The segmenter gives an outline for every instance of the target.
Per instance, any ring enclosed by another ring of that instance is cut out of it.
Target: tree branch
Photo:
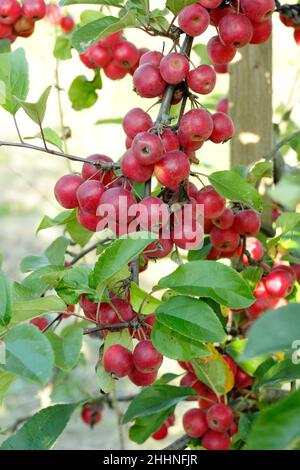
[[[271,151],[263,157],[266,160],[272,160],[280,149],[282,147],[295,138],[299,136],[300,136],[300,130],[298,130],[282,139],[279,141],[277,143]]]
[[[85,329],[83,335],[90,334],[100,331],[105,330],[110,330],[124,328],[128,328],[133,326],[133,322],[131,321],[127,322],[122,322],[111,324],[105,325],[101,325],[91,328],[87,328]]]
[[[186,449],[191,439],[188,435],[185,435],[176,440],[171,444],[163,449],[164,450],[182,450]]]
[[[100,245],[104,245],[106,242],[111,241],[111,238],[106,238],[106,239],[96,242],[92,245],[81,251],[81,252],[74,256],[71,262],[71,265],[73,265],[78,262],[78,261],[89,253],[96,249]]]
[[[0,141],[0,146],[15,147],[23,148],[38,151],[68,159],[74,161],[85,163],[88,161],[84,158],[72,155],[72,154],[62,152],[46,148],[22,142],[18,143],[11,142],[5,141]],[[119,164],[115,163],[104,162],[98,161],[89,160],[88,163],[92,164],[101,168],[105,170],[116,169],[114,168],[119,168]]]

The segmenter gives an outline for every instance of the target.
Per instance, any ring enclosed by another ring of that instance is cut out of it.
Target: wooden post
[[[230,115],[234,121],[236,132],[234,137],[231,142],[231,166],[239,164],[249,165],[260,159],[273,148],[272,107],[272,43],[271,40],[262,45],[250,45],[239,50],[243,58],[237,63],[231,66],[229,101],[230,105]]]
[[[262,45],[250,45],[240,50],[242,58],[238,63],[232,65],[230,71],[229,113],[234,122],[236,131],[231,143],[230,158],[231,167],[241,164],[244,165],[249,165],[259,160],[265,155],[270,152],[274,145],[274,139],[272,119],[273,115],[272,98],[272,40]],[[265,227],[271,227],[272,223],[272,210],[264,210],[262,220]],[[266,191],[266,186],[261,190]]]

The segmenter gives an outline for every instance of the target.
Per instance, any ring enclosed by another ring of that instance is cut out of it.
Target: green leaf
[[[133,441],[139,444],[143,443],[168,419],[168,417],[172,415],[174,410],[174,407],[148,416],[137,418],[133,426],[129,430],[129,438]]]
[[[253,358],[246,360],[241,360],[240,357],[244,351],[247,341],[246,339],[236,339],[230,343],[230,344],[226,349],[226,353],[228,353],[242,369],[246,371],[248,374],[253,375],[260,365],[265,361],[267,357],[263,356],[258,358]]]
[[[115,17],[111,16],[106,16],[95,21],[93,21],[79,28],[74,31],[71,38],[73,47],[80,53],[82,53],[91,45],[102,38],[107,36],[111,34],[122,30],[126,28],[133,27],[137,24],[137,20],[135,15],[128,11],[125,15],[120,18]]]
[[[113,124],[122,124],[123,120],[123,118],[110,118],[112,119],[106,118],[108,119],[101,119],[96,121],[95,124],[96,125]]]
[[[74,266],[65,270],[61,278],[57,284],[56,284],[55,288],[59,296],[63,299],[66,304],[75,304],[79,301],[79,296],[84,293],[89,293],[95,296],[95,291],[89,287],[88,283],[89,275],[91,271],[91,267],[84,265],[80,265],[78,266]]]
[[[13,373],[28,380],[44,385],[48,382],[51,376],[54,363],[53,351],[47,338],[41,333],[39,329],[32,325],[25,324],[19,325],[13,328],[5,335],[6,357],[6,363],[1,367],[5,370]]]
[[[121,238],[114,241],[99,257],[92,274],[92,279],[93,287],[97,288],[100,285],[107,281],[114,276],[126,265],[140,254],[148,244],[155,240],[154,235],[146,232],[139,232],[137,233],[130,234],[125,238]]]
[[[42,256],[28,256],[23,259],[20,264],[20,268],[22,273],[24,273],[34,271],[41,268],[49,265],[49,259],[44,255],[40,255]]]
[[[152,314],[161,303],[161,301],[149,294],[142,289],[133,282],[132,281],[130,292],[130,300],[132,307],[134,311],[138,312],[142,304],[141,313],[145,315]]]
[[[58,265],[64,265],[65,252],[69,244],[69,241],[65,238],[66,237],[60,236],[50,244],[50,246],[46,249],[45,254],[45,255],[49,260],[51,264]]]
[[[300,390],[296,391],[277,403],[261,412],[254,423],[249,437],[247,449],[251,450],[289,450],[295,448],[300,438]]]
[[[80,403],[73,403],[71,404],[57,404],[43,409],[28,419],[25,423],[17,432],[2,443],[0,450],[47,450],[52,448],[60,435],[62,433],[69,421],[71,416]]]
[[[47,102],[52,86],[48,86],[45,90],[40,97],[36,103],[30,103],[23,100],[15,96],[14,98],[20,105],[31,120],[37,124],[41,125],[44,119],[46,110]]]
[[[185,7],[189,5],[198,2],[195,0],[167,0],[166,5],[166,6],[170,11],[176,15]]]
[[[245,280],[248,284],[251,290],[254,291],[254,290],[261,278],[263,274],[263,269],[259,267],[252,266],[248,266],[242,271],[242,275]]]
[[[76,213],[74,210],[70,211],[69,210],[65,210],[58,214],[56,217],[52,218],[48,216],[44,216],[37,229],[37,233],[41,230],[42,230],[53,227],[59,225],[63,225],[67,223],[69,221],[74,220],[75,217],[76,219]]]
[[[220,171],[212,173],[209,177],[209,180],[213,187],[224,197],[232,201],[242,203],[255,209],[261,211],[263,207],[262,201],[261,197],[255,188],[250,184],[246,182],[244,178],[234,171],[232,170],[228,170],[224,171]]]
[[[300,200],[300,173],[299,172],[287,175],[284,175],[280,180],[274,187],[269,190],[269,195],[275,200],[290,210],[295,210],[296,207]]]
[[[11,323],[12,326],[38,316],[46,313],[59,312],[66,312],[66,306],[64,302],[60,299],[53,295],[42,297],[37,299],[24,301],[17,301],[13,303],[13,311]]]
[[[21,105],[14,100],[13,101],[13,96],[17,97],[20,99],[26,99],[29,89],[28,64],[25,55],[25,49],[19,48],[14,51],[7,53],[2,53],[0,56],[0,102],[4,109],[14,115],[15,115]]]
[[[225,393],[227,377],[226,372],[225,364],[221,361],[216,358],[208,361],[198,358],[193,360],[192,358],[191,363],[195,371],[196,376],[203,382],[207,385],[219,396]]]
[[[269,248],[270,247],[276,245],[283,235],[285,235],[290,232],[299,224],[300,224],[300,213],[285,212],[281,215],[280,215],[276,221],[276,236],[270,239],[269,239],[267,243]]]
[[[11,52],[11,41],[7,39],[1,39],[0,42],[0,53],[7,53]]]
[[[207,46],[204,44],[196,44],[193,48],[193,50],[198,56],[201,60],[201,64],[210,64],[210,60],[207,53]]]
[[[300,307],[300,303],[291,303],[288,305],[275,310],[270,310],[266,312],[254,322],[247,335],[248,339],[244,352],[239,360],[243,360],[270,353],[295,349],[300,345],[293,346],[293,343],[299,341],[300,323],[300,314],[299,316]]]
[[[11,287],[6,276],[4,272],[0,270],[0,325],[5,326],[10,322],[12,314],[12,296]]]
[[[11,373],[0,369],[0,403],[1,403],[10,386],[15,379],[16,377],[15,375]]]
[[[258,385],[260,387],[268,387],[300,379],[300,368],[298,362],[297,364],[292,362],[292,358],[288,356],[288,358],[282,361],[276,363],[267,370],[265,374],[260,377]]]
[[[71,84],[68,93],[69,98],[72,104],[72,106],[75,110],[79,111],[83,109],[89,108],[94,105],[98,98],[97,90],[102,88],[102,83],[100,84],[94,80],[90,81],[83,75],[80,75],[75,78]]]
[[[213,342],[221,342],[225,340],[227,336],[219,320],[212,309],[204,302],[190,297],[180,296],[175,296],[164,302],[156,309],[156,317],[159,322],[174,331],[188,338],[196,341]]]
[[[248,285],[241,275],[236,272],[233,268],[224,265],[213,261],[193,261],[179,267],[171,274],[161,279],[158,284],[159,286],[172,289],[179,293],[211,298],[221,304],[234,309],[246,308],[254,302],[254,298]]]
[[[37,269],[31,273],[26,277],[22,283],[22,286],[26,288],[31,290],[36,296],[40,296],[57,284],[63,275],[66,268],[62,266],[48,265]]]
[[[101,390],[105,393],[109,393],[114,389],[115,385],[115,381],[112,376],[111,374],[106,372],[102,363],[100,363],[97,368],[97,371],[96,371],[98,379],[98,383],[100,390]]]
[[[192,388],[186,387],[179,387],[168,385],[153,385],[142,390],[133,400],[130,404],[123,418],[123,423],[127,423],[137,418],[142,417],[149,416],[162,411],[167,410],[179,403],[179,402],[197,394]]]
[[[250,172],[248,176],[248,181],[252,184],[254,184],[259,180],[266,177],[268,178],[272,178],[273,176],[273,162],[269,161],[263,161],[261,162],[257,162],[253,167]]]
[[[203,342],[190,339],[167,327],[156,320],[152,328],[151,335],[151,339],[155,347],[160,353],[169,358],[183,361],[187,361],[194,357],[205,356],[211,354],[203,343]]]
[[[53,145],[63,152],[63,146],[62,141],[58,134],[52,129],[48,127],[47,127],[43,129],[43,133],[45,141]],[[34,136],[29,136],[24,138],[24,140],[28,140],[37,139],[43,140],[41,132],[39,132]]]
[[[46,334],[47,337],[50,342],[54,352],[55,358],[55,365],[62,370],[69,371],[75,367],[79,360],[83,337],[83,331],[80,327],[67,333],[63,336],[59,336],[52,331]]]
[[[79,244],[83,248],[86,244],[91,238],[93,236],[93,232],[89,231],[85,227],[81,226],[77,219],[77,217],[73,218],[71,218],[67,221],[66,226],[66,228],[71,237],[74,242]]]
[[[56,59],[61,60],[67,60],[72,58],[71,49],[72,47],[70,39],[65,36],[57,36],[55,44],[53,54]]]
[[[102,12],[97,10],[88,9],[81,12],[80,17],[80,25],[82,26],[92,21],[94,21],[104,16],[105,16]]]

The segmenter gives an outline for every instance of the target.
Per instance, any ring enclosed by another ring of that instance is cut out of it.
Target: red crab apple
[[[204,208],[204,214],[205,218],[210,219],[217,219],[223,212],[225,208],[225,204],[226,202],[224,198],[219,194],[217,192],[212,186],[207,186],[199,191],[197,198],[197,204],[203,204]]]
[[[114,171],[111,169],[106,169],[96,165],[89,163],[89,161],[93,161],[105,164],[112,164],[113,160],[109,157],[105,155],[99,154],[94,154],[87,157],[87,162],[83,164],[82,171],[82,179],[87,180],[93,179],[98,180],[105,186],[109,183],[114,179],[115,175]]]
[[[222,98],[222,99],[218,101],[216,108],[217,113],[218,112],[222,112],[226,114],[228,114],[229,110],[229,105],[228,98]]]
[[[116,62],[112,59],[103,69],[103,70],[106,76],[111,80],[119,80],[123,78],[127,75],[128,71],[127,69],[121,66]]]
[[[153,173],[154,168],[153,165],[142,165],[136,158],[132,150],[133,149],[128,149],[123,156],[121,162],[121,169],[123,176],[127,177],[136,182],[142,183],[150,179]]]
[[[77,191],[77,198],[79,205],[83,211],[94,214],[96,214],[97,208],[98,208],[100,199],[105,190],[104,185],[98,181],[94,180],[85,180],[79,187]]]
[[[140,132],[148,131],[153,125],[151,117],[145,111],[140,108],[132,108],[125,116],[123,122],[123,128],[127,136],[132,139]]]
[[[75,25],[74,19],[69,15],[65,16],[60,19],[60,25],[63,30],[63,31],[68,32],[72,31],[74,29]]]
[[[207,111],[203,109],[194,109],[189,111],[182,117],[179,128],[179,139],[182,135],[188,138],[192,141],[198,143],[207,140],[210,136],[213,130],[213,122],[211,114]]]
[[[95,232],[97,231],[98,224],[102,221],[102,217],[84,211],[79,207],[77,211],[77,218],[79,223],[85,228],[90,231]]]
[[[210,23],[210,17],[208,11],[204,8],[198,3],[193,4],[188,6],[182,9],[178,17],[178,24],[181,29],[188,35],[193,37],[198,36],[204,32],[208,27]]]
[[[143,373],[148,373],[157,371],[160,367],[163,361],[163,357],[154,347],[150,340],[141,340],[137,345],[134,350],[133,355],[134,366],[135,366],[137,370]]]
[[[168,432],[168,428],[166,424],[164,422],[159,429],[152,434],[152,438],[156,440],[163,440],[166,436],[167,438]]]
[[[297,45],[300,45],[300,29],[295,29],[294,34],[294,38]]]
[[[271,37],[272,31],[272,19],[269,19],[265,21],[260,23],[252,23],[253,31],[252,40],[251,38],[250,44],[261,44],[265,42]]]
[[[253,377],[252,377],[245,371],[239,367],[235,376],[235,386],[239,388],[248,388],[253,382]]]
[[[112,220],[118,223],[123,219],[130,221],[133,217],[128,216],[128,212],[131,206],[135,204],[136,200],[132,193],[128,190],[121,187],[114,187],[116,188],[111,188],[105,191],[102,195],[99,202],[99,209],[103,212],[101,213],[98,211],[100,215],[105,216],[108,220]]]
[[[174,84],[172,85],[178,84],[183,81],[186,77],[189,71],[189,62],[187,58],[181,53],[173,52],[165,56],[161,61],[159,69],[163,80],[169,84]]]
[[[77,207],[78,207],[77,191],[81,184],[82,180],[80,176],[73,174],[63,175],[55,184],[54,193],[57,200],[61,206],[67,209],[71,209]]]
[[[183,427],[185,431],[188,436],[194,438],[198,438],[202,437],[204,433],[208,430],[208,426],[205,412],[204,412],[198,408],[193,408],[185,412],[183,416]]]
[[[246,209],[237,213],[234,220],[233,227],[234,230],[241,234],[248,235],[254,235],[258,233],[260,229],[261,223],[261,219],[259,214],[255,211],[251,209]]]
[[[209,9],[213,9],[216,8],[221,4],[223,0],[199,0],[198,3],[204,7]]]
[[[161,258],[165,257],[172,251],[173,245],[171,238],[163,238],[161,234],[158,241],[151,242],[145,249],[145,254],[146,254],[148,258]]]
[[[211,242],[213,247],[225,253],[227,252],[231,252],[235,251],[239,244],[240,236],[234,229],[230,228],[226,230],[223,230],[217,227],[213,227],[211,231],[210,236]]]
[[[99,322],[102,326],[116,324],[122,322],[129,322],[134,318],[135,314],[132,309],[130,304],[128,301],[121,299],[117,298],[111,300],[111,303],[107,303],[105,302],[101,303],[99,313]],[[106,335],[109,330],[102,330],[103,334]],[[116,327],[113,331],[119,331]]]
[[[271,296],[276,297],[286,297],[292,292],[294,285],[294,277],[288,272],[282,269],[278,268],[268,274],[265,280],[265,286],[267,291]]]
[[[216,404],[211,407],[207,412],[207,423],[210,429],[214,431],[222,432],[226,432],[230,427],[233,421],[233,413],[230,407],[224,404],[220,403],[221,404]]]
[[[232,138],[235,130],[233,122],[230,117],[226,114],[221,112],[217,112],[212,115],[213,123],[213,130],[209,138],[212,142],[216,143],[220,143],[225,142]]]
[[[262,22],[266,20],[271,16],[275,9],[275,0],[241,0],[241,9],[250,20],[254,22]]]
[[[162,141],[164,153],[169,152],[175,150],[179,150],[180,145],[178,135],[172,131],[168,128],[167,128],[163,130],[163,132],[159,135]]]
[[[161,61],[163,57],[164,57],[162,53],[158,51],[149,51],[147,52],[141,56],[139,63],[139,65],[148,64],[150,64],[154,66],[159,67]]]
[[[44,17],[46,13],[46,5],[44,1],[45,0],[24,0],[22,10],[24,17],[29,19],[38,20]]]
[[[140,224],[141,228],[146,231],[158,232],[162,225],[166,225],[169,220],[169,211],[168,207],[160,198],[153,196],[148,196],[140,201],[138,205],[139,216]]]
[[[20,17],[21,13],[21,7],[17,0],[1,0],[0,5],[0,23],[7,24],[11,24],[15,23],[18,18]]]
[[[149,132],[143,132],[136,135],[132,143],[132,151],[134,156],[139,163],[143,165],[150,165],[154,164],[160,160],[164,151],[162,139],[157,135],[153,133]]]
[[[219,36],[214,36],[208,41],[207,48],[208,55],[212,63],[218,65],[228,64],[232,61],[236,54],[236,48],[229,46],[224,45],[220,40]]]
[[[233,225],[234,217],[233,211],[229,208],[225,208],[222,214],[218,217],[212,220],[213,224],[223,230],[229,229]]]
[[[96,44],[96,45],[90,48],[89,56],[89,60],[94,64],[99,67],[104,67],[110,62],[111,58],[111,54],[110,50],[107,49],[98,44]]]
[[[47,318],[43,317],[38,317],[30,320],[30,323],[37,327],[40,331],[44,331],[47,327],[49,325],[49,321]]]
[[[114,374],[116,377],[121,378],[126,376],[132,371],[133,367],[133,357],[131,352],[126,348],[118,344],[110,346],[104,354],[103,359],[103,365],[106,372]]]
[[[187,83],[190,89],[196,93],[203,94],[205,95],[211,93],[215,86],[216,82],[216,72],[211,66],[203,64],[196,68],[190,71],[187,76]]]
[[[190,164],[186,156],[183,152],[179,151],[172,151],[164,154],[160,161],[154,165],[154,173],[157,179],[161,184],[174,191],[176,191],[179,187],[181,182],[188,178],[190,171]]]
[[[158,67],[148,63],[139,66],[134,73],[133,80],[134,88],[138,95],[145,98],[153,98],[158,97],[164,93],[167,84],[161,75],[159,67]]]
[[[156,379],[157,375],[157,371],[156,371],[149,373],[143,373],[134,367],[133,368],[132,370],[129,374],[129,378],[131,382],[138,386],[142,386],[143,387],[151,385]]]
[[[117,43],[113,50],[113,59],[118,65],[127,69],[131,68],[138,62],[140,54],[138,50],[135,45],[130,42],[124,40]]]
[[[219,36],[222,43],[227,46],[239,48],[243,47],[249,43],[252,37],[253,33],[253,27],[251,22],[246,15],[232,13],[227,15],[222,18],[219,24]]]
[[[31,36],[33,34],[35,26],[35,23],[33,19],[25,18],[24,16],[20,16],[18,20],[13,24],[13,31],[17,36],[24,37],[26,38]]]
[[[230,439],[226,433],[221,433],[216,431],[210,430],[205,433],[201,442],[202,447],[206,448],[208,450],[220,451],[223,450],[229,450],[231,446],[231,442]]]
[[[92,427],[96,424],[101,421],[102,417],[101,413],[94,408],[96,407],[90,404],[87,404],[83,406],[81,413],[81,417],[83,422],[88,425]]]

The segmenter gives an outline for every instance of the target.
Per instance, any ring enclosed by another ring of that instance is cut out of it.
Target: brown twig
[[[183,450],[187,448],[189,443],[191,439],[188,435],[185,435],[176,440],[171,444],[163,449],[164,450]]]

